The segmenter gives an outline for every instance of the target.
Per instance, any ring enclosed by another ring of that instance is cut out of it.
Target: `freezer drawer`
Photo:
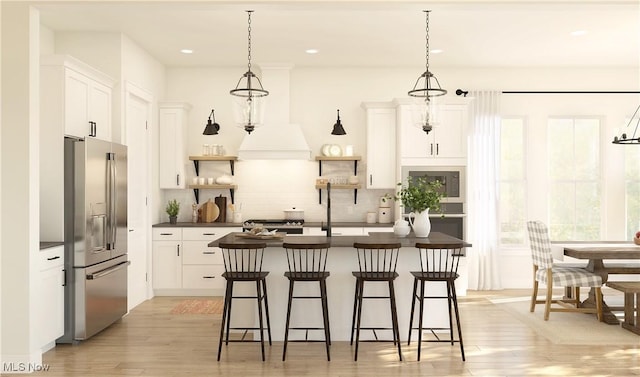
[[[75,268],[76,295],[75,310],[75,340],[85,340],[101,331],[122,317],[127,311],[127,268],[130,263],[125,255],[87,268]]]

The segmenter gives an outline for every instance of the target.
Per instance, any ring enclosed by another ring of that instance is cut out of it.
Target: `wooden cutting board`
[[[219,214],[219,209],[217,205],[209,199],[208,201],[204,203],[201,207],[202,219],[203,222],[208,223],[213,222],[218,218]]]

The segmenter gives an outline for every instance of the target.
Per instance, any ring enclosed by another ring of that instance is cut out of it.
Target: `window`
[[[600,240],[601,226],[600,144],[600,120],[591,118],[574,119],[570,118],[556,118],[548,120],[547,143],[548,149],[549,203],[549,225],[551,240]]]
[[[500,243],[504,245],[521,245],[525,243],[526,202],[525,189],[526,185],[525,174],[524,122],[522,118],[503,118],[501,123],[500,138],[500,189],[499,206],[500,226],[499,230]]]

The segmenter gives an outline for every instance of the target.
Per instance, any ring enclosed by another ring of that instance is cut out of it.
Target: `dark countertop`
[[[225,227],[242,227],[242,223],[215,222],[209,223],[201,223],[183,222],[179,222],[175,224],[172,224],[168,222],[162,222],[164,223],[154,224],[153,227],[161,227],[159,228],[168,227]]]
[[[202,223],[180,222],[173,224],[166,222],[155,224],[152,227],[242,227],[242,223],[224,223],[220,222],[206,223]],[[353,227],[355,228],[360,227],[393,227],[393,223],[377,223],[355,222],[332,222],[332,227]],[[320,222],[305,222],[304,227],[320,227],[324,224]]]
[[[52,241],[44,242],[41,241],[40,244],[40,250],[41,250],[58,246],[64,245],[64,242],[59,241],[53,242]]]
[[[369,227],[389,227],[389,228],[393,227],[393,223],[377,223],[355,222],[332,222],[331,224],[332,228],[339,227],[352,227],[356,228]],[[306,227],[319,227],[324,226],[324,223],[320,222],[305,222],[304,225]]]
[[[367,236],[335,236],[331,237],[321,236],[297,235],[286,235],[284,239],[266,240],[251,239],[236,237],[234,232],[220,238],[208,244],[209,247],[217,247],[221,242],[225,243],[242,244],[266,243],[267,247],[282,247],[283,242],[304,244],[309,243],[320,243],[329,242],[332,247],[353,247],[354,242],[367,243],[394,243],[399,242],[402,247],[415,247],[416,242],[430,244],[449,245],[463,243],[464,247],[471,247],[472,245],[466,242],[439,232],[432,232],[429,237],[423,238],[417,238],[410,235],[406,237],[398,237],[390,232],[372,232]]]

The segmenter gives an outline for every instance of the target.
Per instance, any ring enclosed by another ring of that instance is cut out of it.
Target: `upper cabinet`
[[[391,102],[366,102],[361,105],[366,111],[366,136],[367,140],[366,181],[366,187],[369,189],[391,189],[396,188],[396,105]]]
[[[181,189],[186,188],[186,167],[187,162],[186,143],[187,136],[186,132],[187,128],[188,113],[191,109],[191,105],[184,103],[159,103],[159,148],[160,152],[159,157],[159,183],[161,189]]]
[[[47,123],[53,122],[62,124],[65,135],[79,138],[92,137],[104,140],[110,141],[112,129],[112,91],[114,80],[105,74],[70,56],[57,55],[41,57],[41,88],[43,95],[42,109],[47,115]]]
[[[403,103],[398,106],[398,118],[400,125],[400,151],[401,165],[466,165],[467,147],[468,105],[465,99],[452,99],[444,98],[439,106],[438,123],[434,125],[433,130],[427,134],[419,127],[414,124],[412,114],[412,105]]]

